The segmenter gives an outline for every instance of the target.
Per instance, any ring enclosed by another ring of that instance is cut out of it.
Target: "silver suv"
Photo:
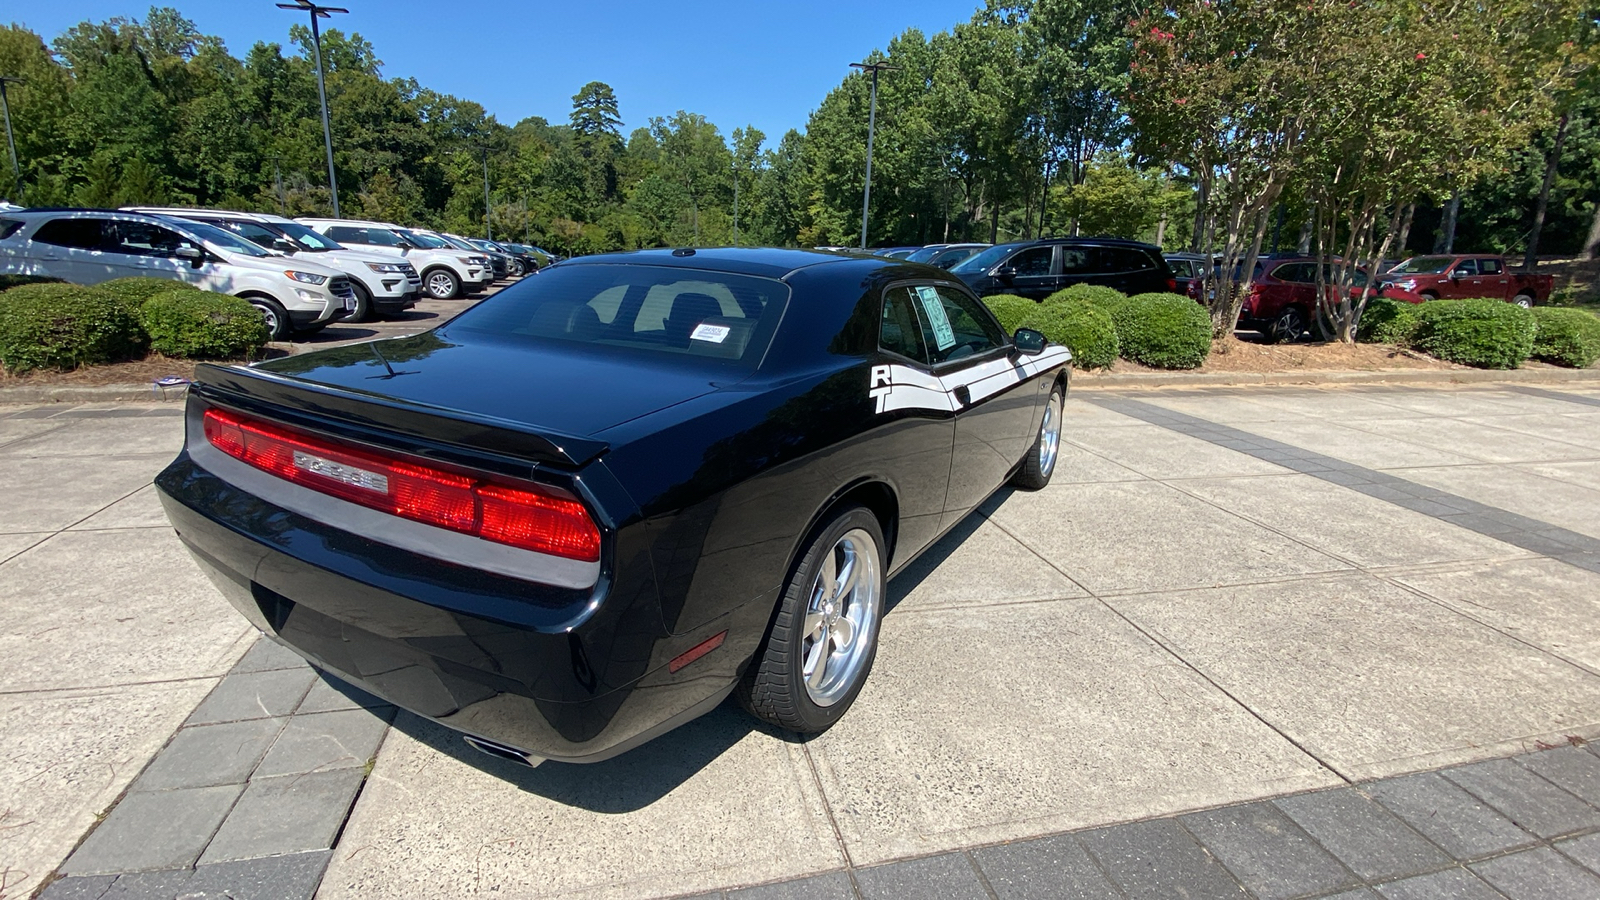
[[[488,258],[480,253],[465,253],[439,239],[411,232],[391,223],[359,220],[303,218],[299,222],[345,246],[359,246],[366,249],[385,248],[402,252],[420,273],[423,291],[435,299],[450,299],[488,286],[492,279]]]

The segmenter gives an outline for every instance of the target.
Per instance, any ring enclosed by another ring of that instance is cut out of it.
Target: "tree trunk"
[[[1552,151],[1548,158],[1546,170],[1537,202],[1532,228],[1530,233],[1525,256],[1524,266],[1530,273],[1536,270],[1537,262],[1537,250],[1547,212],[1549,196],[1558,168],[1569,120],[1569,116],[1564,113],[1559,122]]]
[[[1461,195],[1458,189],[1452,195],[1446,206],[1444,215],[1434,247],[1433,252],[1437,254],[1448,254],[1453,252],[1456,229],[1461,202]]]
[[[1164,210],[1158,223],[1154,244],[1159,247],[1164,247],[1164,238],[1169,216],[1168,212]]]
[[[1584,257],[1590,260],[1600,259],[1600,202],[1595,203],[1595,214],[1585,245]]]
[[[1402,258],[1407,257],[1407,245],[1416,207],[1415,203],[1410,203],[1405,206],[1401,215],[1401,225],[1395,243],[1397,254]],[[1381,259],[1377,262],[1381,263]]]
[[[1196,194],[1196,210],[1190,250],[1195,253],[1202,253],[1202,243],[1204,239],[1206,209],[1208,197],[1208,182],[1204,179],[1200,179]]]
[[[1310,254],[1315,218],[1315,208],[1308,211],[1307,216],[1301,227],[1297,242],[1297,251],[1299,255],[1306,256]]]

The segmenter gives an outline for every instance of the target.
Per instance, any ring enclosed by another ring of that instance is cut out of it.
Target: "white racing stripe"
[[[1070,361],[1072,353],[1064,346],[1050,346],[1041,353],[1014,361],[1004,357],[939,377],[910,366],[895,364],[872,367],[868,395],[876,401],[876,412],[881,413],[905,409],[918,409],[942,412],[956,412],[962,407],[955,390],[964,386],[967,390],[970,404],[1002,392],[1021,382]]]

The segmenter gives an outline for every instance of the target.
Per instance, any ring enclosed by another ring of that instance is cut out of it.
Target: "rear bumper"
[[[178,535],[225,598],[256,627],[319,667],[416,714],[475,737],[521,750],[538,759],[594,763],[622,752],[714,707],[736,684],[742,659],[714,654],[677,674],[669,672],[666,659],[719,630],[717,622],[688,639],[665,635],[650,576],[602,578],[598,587],[582,591],[548,588],[420,557],[326,526],[261,500],[213,476],[184,454],[156,479],[160,499]]]

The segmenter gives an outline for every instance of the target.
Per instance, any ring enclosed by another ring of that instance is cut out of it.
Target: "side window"
[[[368,239],[368,229],[350,226],[330,226],[325,233],[328,238],[340,243],[352,243],[363,244],[374,243]]]
[[[257,223],[245,221],[227,221],[226,227],[242,237],[264,248],[272,249],[276,240],[280,238],[279,234]]]
[[[1456,272],[1463,272],[1467,275],[1475,275],[1479,274],[1478,262],[1474,259],[1457,260],[1452,269],[1452,275]]]
[[[1081,246],[1061,246],[1063,274],[1086,274],[1100,271],[1099,260],[1093,258],[1092,248]]]
[[[14,234],[23,227],[24,223],[22,221],[10,219],[0,219],[0,239],[8,238]]]
[[[1310,283],[1314,281],[1315,271],[1312,264],[1290,263],[1278,267],[1271,273],[1273,277],[1281,281],[1293,283]]]
[[[897,287],[885,292],[879,340],[879,347],[883,350],[925,364],[930,362],[923,339],[923,328],[914,304],[912,290],[907,287]]]
[[[1481,259],[1478,261],[1481,275],[1499,275],[1503,273],[1502,261],[1495,259]]]
[[[952,288],[918,285],[896,291],[905,293],[919,322],[922,349],[927,362],[936,365],[975,356],[1004,345],[1006,341],[1004,333],[990,314],[975,301]]]
[[[114,238],[109,249],[115,252],[133,255],[157,257],[170,257],[180,244],[189,243],[173,231],[152,224],[140,222],[120,221],[114,223]]]
[[[1193,277],[1193,271],[1191,262],[1187,260],[1169,260],[1169,266],[1173,273],[1177,277],[1184,278]]]
[[[1154,269],[1155,265],[1146,252],[1132,248],[1109,248],[1115,265],[1111,271],[1118,272],[1140,272]]]
[[[57,246],[77,249],[94,250],[102,249],[105,243],[105,227],[109,224],[108,220],[96,218],[62,218],[46,222],[33,233],[32,240]]]
[[[1051,274],[1051,264],[1053,252],[1053,248],[1048,246],[1026,249],[1014,255],[1007,261],[1006,265],[1015,268],[1017,276],[1047,276]]]

